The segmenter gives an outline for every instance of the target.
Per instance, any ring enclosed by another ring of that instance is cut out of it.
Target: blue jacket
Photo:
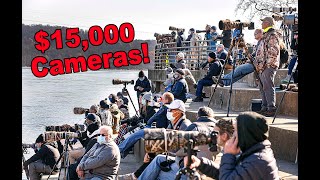
[[[149,79],[145,76],[144,80],[142,81],[141,82],[138,78],[136,81],[134,88],[135,91],[137,91],[137,96],[139,99],[139,95],[143,92],[149,92],[151,89],[151,87]],[[137,88],[137,86],[139,86],[145,89],[142,90],[144,91],[139,91]]]
[[[184,78],[182,78],[180,79],[174,83],[172,90],[172,92],[171,92],[174,96],[174,98],[182,100],[184,102],[187,100],[186,96],[189,91],[187,82],[186,81]]]
[[[212,76],[219,76],[220,73],[222,69],[222,65],[221,65],[220,61],[215,61],[211,63],[209,63],[209,69],[207,73],[203,79],[210,80],[212,80]]]
[[[152,127],[151,126],[153,122],[156,122],[156,127],[159,128],[167,128],[169,124],[169,121],[166,116],[167,111],[168,107],[166,105],[162,105],[160,109],[147,121],[147,126],[148,126]]]

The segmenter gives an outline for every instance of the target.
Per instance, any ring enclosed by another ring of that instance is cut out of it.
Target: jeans
[[[171,180],[175,179],[176,175],[179,170],[179,167],[177,163],[175,163],[171,164],[171,170],[167,172],[162,171],[160,167],[160,163],[165,161],[166,160],[166,156],[164,155],[157,155],[151,162],[139,177],[138,180]],[[183,175],[182,174],[181,179],[185,180],[187,179],[185,175]],[[175,158],[171,156],[168,156],[168,159],[173,160],[175,160]]]
[[[266,68],[263,72],[259,74],[262,84],[262,88],[259,84],[259,87],[262,99],[262,108],[267,108],[268,111],[271,111],[276,109],[275,104],[275,100],[276,98],[275,93],[274,78],[276,73],[276,69],[272,68]]]
[[[126,139],[118,145],[122,158],[123,158],[127,155],[124,155],[124,152],[128,150],[130,148],[140,139],[144,137],[144,130],[142,129],[132,134]]]
[[[234,69],[233,80],[232,84],[233,83],[234,83],[242,78],[247,75],[253,72],[254,72],[254,68],[252,64],[248,63],[247,63],[239,66]],[[222,80],[224,85],[227,86],[231,85],[232,70],[231,72],[223,76]]]
[[[295,64],[297,60],[297,57],[293,57],[290,61],[289,65],[288,66],[288,75],[291,75],[292,72]]]
[[[38,161],[33,162],[29,164],[29,176],[30,180],[39,180],[41,179],[40,175],[41,173],[49,175],[51,171],[52,170],[50,166],[43,163],[42,160],[38,160]]]
[[[214,84],[214,82],[211,78],[210,80],[206,79],[202,79],[198,81],[196,92],[196,96],[198,97],[202,97],[202,91],[204,86],[210,86]]]

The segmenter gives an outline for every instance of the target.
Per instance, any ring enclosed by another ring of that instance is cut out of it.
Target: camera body
[[[230,30],[235,28],[236,29],[242,29],[244,27],[248,27],[249,30],[253,30],[254,28],[254,22],[244,22],[232,21],[228,19],[224,20],[220,20],[219,23],[219,29],[222,30]]]
[[[272,12],[276,13],[285,12],[292,12],[297,10],[297,8],[287,7],[273,7]]]
[[[208,31],[205,30],[196,30],[196,33],[204,33]]]
[[[44,136],[44,140],[47,142],[52,142],[57,141],[61,139],[68,139],[77,138],[81,138],[81,132],[60,132],[52,131],[49,131],[45,132]]]

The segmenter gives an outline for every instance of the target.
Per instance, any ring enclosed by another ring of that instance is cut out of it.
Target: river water
[[[121,91],[124,86],[122,84],[118,85],[112,85],[112,79],[129,80],[137,80],[139,70],[109,70],[91,71],[67,74],[56,76],[51,76],[50,74],[43,78],[38,78],[33,75],[30,67],[22,67],[22,143],[34,143],[38,135],[45,132],[45,126],[68,124],[73,125],[77,123],[83,124],[84,120],[84,115],[77,115],[73,113],[73,107],[81,107],[88,108],[93,104],[99,104],[100,100],[105,99],[109,94]],[[136,91],[133,90],[134,85],[128,84],[127,88],[136,108],[138,108],[137,104]],[[133,107],[129,99],[130,116],[135,114]],[[33,152],[29,148],[30,154],[25,155],[26,158],[31,156]],[[146,76],[148,75],[148,71],[144,71]]]

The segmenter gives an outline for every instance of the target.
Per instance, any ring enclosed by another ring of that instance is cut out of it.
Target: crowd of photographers
[[[139,107],[134,117],[129,117],[128,100],[127,95],[122,92],[111,94],[105,99],[101,100],[98,105],[93,105],[85,112],[84,131],[79,131],[76,127],[66,124],[61,127],[78,135],[70,137],[53,137],[40,135],[35,141],[35,154],[23,163],[23,167],[31,180],[40,180],[42,174],[53,174],[58,172],[59,168],[67,168],[69,180],[80,179],[89,179],[93,180],[112,179],[175,179],[176,175],[183,179],[187,179],[187,176],[196,176],[217,179],[279,179],[277,164],[268,137],[268,125],[265,117],[274,115],[275,108],[274,75],[279,66],[281,36],[274,27],[274,23],[271,17],[267,17],[262,20],[262,29],[256,29],[254,35],[258,42],[251,56],[254,58],[237,67],[234,71],[232,84],[251,72],[257,71],[260,82],[259,86],[262,98],[262,106],[259,112],[244,112],[239,114],[235,120],[217,120],[212,109],[204,106],[199,108],[197,114],[197,119],[190,120],[186,118],[186,108],[185,103],[189,97],[188,81],[196,90],[196,98],[192,101],[197,102],[203,101],[203,87],[218,83],[221,87],[231,85],[231,75],[227,74],[217,78],[223,70],[225,63],[232,65],[232,58],[228,57],[228,50],[231,42],[224,40],[222,44],[217,43],[214,39],[230,37],[226,35],[218,35],[215,26],[206,26],[206,39],[211,39],[207,62],[203,64],[203,68],[209,66],[207,74],[203,78],[196,82],[186,64],[185,55],[182,51],[176,54],[176,63],[172,63],[166,70],[167,78],[164,84],[166,88],[163,94],[152,94],[150,81],[141,70],[133,88],[137,93]],[[164,152],[162,148],[156,144],[152,148],[154,152],[146,152],[142,165],[134,172],[122,176],[118,173],[121,160],[129,154],[135,143],[146,135],[146,129],[163,128],[167,130],[190,131],[196,131],[204,134],[217,133],[215,143],[217,147],[212,150],[212,146],[208,144],[197,146],[199,152],[195,153],[190,157],[183,148],[176,151]],[[220,164],[215,163],[216,156],[219,152],[223,153]],[[293,58],[289,66],[290,76],[296,59]],[[297,33],[291,49],[297,49]],[[195,32],[194,28],[190,30],[190,40]],[[232,33],[224,30],[224,34]],[[233,35],[237,36],[236,30]]]

